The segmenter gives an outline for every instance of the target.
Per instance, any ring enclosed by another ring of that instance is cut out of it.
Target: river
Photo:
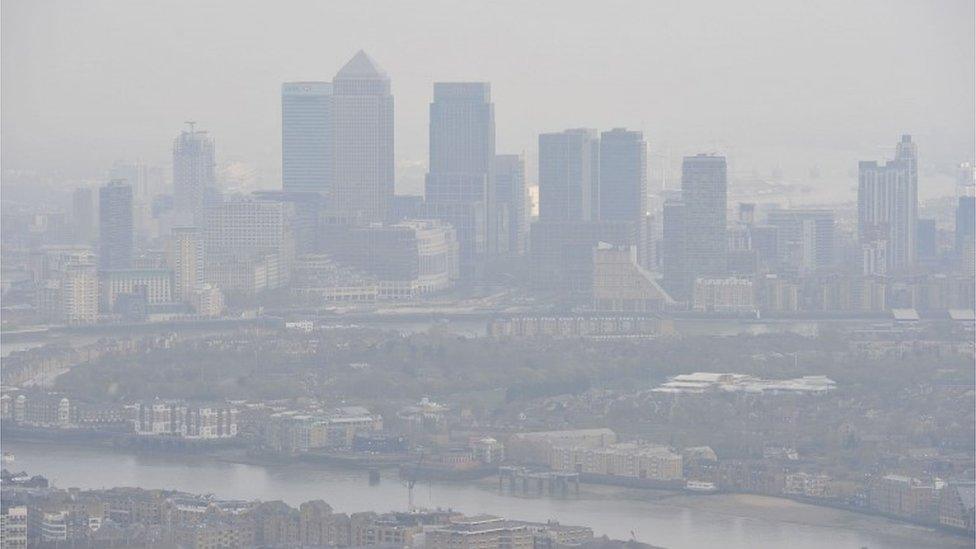
[[[860,548],[972,547],[972,540],[879,518],[770,498],[731,495],[683,496],[655,499],[640,491],[587,487],[580,498],[562,499],[516,497],[499,494],[492,483],[472,484],[438,483],[416,485],[414,498],[417,506],[451,508],[470,514],[486,513],[540,522],[552,518],[566,524],[590,525],[597,534],[628,540],[632,534],[642,542],[670,548],[722,547],[730,549],[764,547],[815,548],[819,547]],[[8,441],[2,450],[14,453],[17,460],[6,468],[46,476],[57,487],[102,488],[117,486],[176,489],[196,493],[212,493],[221,498],[283,500],[293,506],[307,500],[323,498],[339,512],[404,510],[408,506],[406,489],[392,471],[384,471],[380,485],[369,486],[365,471],[304,466],[269,467],[225,462],[206,457],[117,453],[103,449]]]

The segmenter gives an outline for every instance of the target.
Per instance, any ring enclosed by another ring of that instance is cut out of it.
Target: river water
[[[858,548],[972,547],[972,541],[922,528],[894,523],[883,519],[760,497],[763,504],[795,509],[789,518],[771,518],[757,509],[737,510],[735,496],[680,497],[676,503],[665,500],[634,499],[638,491],[603,491],[573,499],[526,498],[501,495],[493,484],[418,483],[413,494],[416,506],[450,508],[469,514],[485,513],[533,521],[558,520],[565,524],[590,525],[598,535],[606,534],[617,539],[630,539],[631,533],[642,542],[672,548],[722,547],[729,548],[779,547],[802,548]],[[4,466],[13,470],[45,475],[57,487],[102,488],[117,486],[176,489],[196,493],[212,493],[221,498],[283,500],[293,506],[310,499],[324,499],[339,512],[404,510],[408,507],[407,490],[391,471],[384,471],[380,485],[369,486],[365,471],[300,466],[270,467],[223,462],[207,457],[169,456],[115,453],[110,450],[8,441],[2,450],[16,454],[16,462]],[[711,502],[725,502],[729,505],[699,505],[703,498],[715,498]],[[803,515],[822,517],[818,520],[806,520]],[[829,528],[823,521],[824,514],[830,517]]]

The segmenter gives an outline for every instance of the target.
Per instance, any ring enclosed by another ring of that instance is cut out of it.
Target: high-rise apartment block
[[[166,243],[166,263],[173,273],[173,297],[185,303],[189,301],[195,289],[203,283],[204,252],[202,231],[195,227],[179,227],[173,229],[171,234]]]
[[[897,146],[894,160],[881,164],[874,161],[863,161],[859,163],[858,212],[858,225],[860,240],[863,247],[885,255],[885,272],[904,273],[915,265],[918,211],[917,186],[917,150],[909,135],[903,135]]]
[[[174,141],[173,152],[173,185],[174,207],[179,223],[201,226],[204,207],[216,201],[217,190],[216,183],[216,168],[214,142],[205,131],[197,131],[191,122],[188,130],[184,130]]]

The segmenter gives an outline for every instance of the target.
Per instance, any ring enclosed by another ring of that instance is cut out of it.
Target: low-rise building
[[[556,471],[565,471],[604,476],[617,476],[658,481],[671,481],[683,479],[682,457],[666,447],[647,445],[639,443],[620,443],[602,447],[594,448],[558,446],[551,449],[549,466]]]
[[[0,547],[6,548],[24,548],[27,546],[28,534],[28,510],[26,506],[19,505],[5,508],[0,515]]]
[[[550,451],[556,447],[601,448],[616,443],[617,439],[615,431],[605,428],[587,429],[518,433],[511,436],[506,446],[508,459],[516,463],[548,464],[550,460]]]
[[[457,520],[448,525],[426,531],[425,538],[427,549],[533,549],[533,534],[524,523],[509,521],[493,516],[476,516]]]

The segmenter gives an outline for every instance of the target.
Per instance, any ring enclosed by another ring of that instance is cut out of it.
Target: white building
[[[793,379],[777,380],[767,380],[744,374],[726,373],[696,372],[691,374],[676,375],[652,391],[661,393],[684,394],[729,393],[779,394],[783,393],[802,394],[823,394],[835,389],[837,383],[825,376],[805,376]]]
[[[164,269],[125,269],[121,270],[102,271],[101,278],[100,295],[104,311],[112,311],[120,295],[125,294],[142,294],[148,304],[172,303],[172,294],[171,289],[172,275],[171,271]]]
[[[683,476],[682,457],[666,447],[649,445],[638,443],[620,443],[607,446],[594,448],[574,446],[558,446],[551,449],[549,466],[554,470],[585,473],[590,474],[619,476],[640,479],[664,481],[681,480]]]
[[[98,275],[94,264],[68,264],[64,268],[59,282],[61,319],[65,324],[89,324],[97,322],[99,311],[99,284]]]
[[[746,278],[729,277],[725,278],[698,278],[695,282],[693,297],[693,309],[702,312],[746,312],[756,310],[755,293],[752,280]]]

